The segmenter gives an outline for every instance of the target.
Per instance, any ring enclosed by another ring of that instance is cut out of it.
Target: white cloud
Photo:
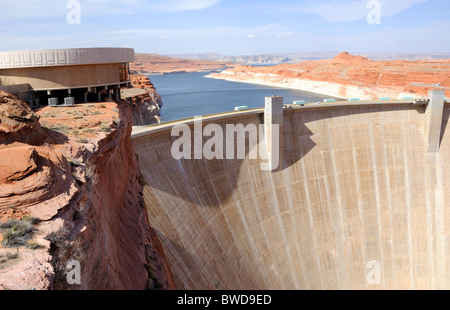
[[[193,37],[216,37],[220,38],[225,36],[234,38],[238,37],[253,38],[262,36],[266,37],[275,36],[279,33],[281,33],[287,29],[285,27],[274,24],[268,24],[259,26],[251,27],[225,26],[220,26],[205,28],[190,28],[168,29],[149,28],[147,29],[129,29],[106,31],[106,34],[140,35],[160,36],[170,36],[171,38],[180,37],[186,38]]]
[[[292,31],[288,32],[285,32],[279,33],[278,32],[277,37],[289,37],[294,35],[294,32]]]
[[[141,52],[157,52],[158,47],[166,50],[163,53],[173,54],[195,52],[204,52],[213,49],[225,54],[229,53],[234,54],[243,54],[250,50],[256,50],[262,48],[268,51],[272,46],[266,42],[270,42],[279,34],[287,31],[286,27],[275,24],[264,25],[251,27],[225,26],[206,27],[196,28],[179,28],[175,29],[161,28],[134,29],[109,31],[103,32],[103,37],[116,40],[118,42],[136,42],[136,51]],[[162,44],[158,44],[164,36],[168,36]],[[153,44],[148,44],[142,42],[152,42]]]
[[[49,34],[43,31],[38,34],[8,32],[6,26],[0,37],[2,41],[9,43],[2,46],[1,50],[43,49],[58,48],[112,46],[134,47],[136,52],[143,52],[165,54],[196,53],[212,51],[227,55],[262,54],[271,53],[328,51],[332,49],[338,52],[346,50],[351,53],[356,52],[405,52],[405,46],[408,52],[447,52],[450,45],[450,36],[442,36],[431,45],[417,43],[427,41],[437,33],[442,33],[442,29],[450,29],[450,21],[446,20],[430,22],[427,26],[420,25],[398,28],[390,28],[378,27],[369,33],[335,32],[324,32],[319,29],[299,29],[294,32],[295,40],[291,37],[277,37],[281,33],[290,32],[290,29],[276,24],[271,24],[254,27],[228,27],[160,29],[135,29],[111,31],[95,31],[87,27],[85,31],[79,33],[65,32],[57,34]],[[256,39],[247,39],[246,34],[254,34]]]
[[[290,11],[295,11],[301,13],[308,13],[317,15],[331,22],[352,21],[363,19],[365,19],[370,10],[366,7],[369,0],[353,0],[347,1],[327,0],[325,1],[319,1],[309,2],[309,4],[291,8]],[[416,4],[425,2],[429,0],[378,0],[380,4],[382,17],[390,17],[398,14],[406,10]]]
[[[142,11],[175,12],[189,11],[206,9],[215,6],[223,0],[164,0],[166,1],[154,0],[147,1],[143,0],[78,0],[80,4],[82,17],[84,15],[94,16],[111,14],[118,15],[128,15],[138,13]],[[28,19],[38,17],[42,19],[63,16],[63,17],[70,11],[66,6],[69,0],[41,0],[37,1],[23,0],[16,0],[12,1],[0,0],[0,19],[7,20]]]
[[[149,9],[159,11],[170,11],[177,12],[184,11],[201,10],[209,8],[214,6],[223,0],[166,0],[164,1],[151,1],[147,6]]]

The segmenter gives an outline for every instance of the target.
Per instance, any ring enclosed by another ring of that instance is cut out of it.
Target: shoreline
[[[238,82],[258,85],[276,87],[311,92],[317,94],[343,99],[354,98],[358,98],[364,100],[376,99],[380,97],[388,97],[392,99],[400,99],[404,97],[423,98],[415,93],[403,92],[387,89],[376,89],[369,87],[364,87],[353,85],[348,85],[332,82],[318,81],[293,78],[289,79],[285,78],[281,80],[267,80],[267,78],[283,78],[273,74],[265,74],[259,77],[255,76],[257,74],[246,73],[237,75],[228,71],[223,71],[219,73],[213,73],[204,77],[208,78],[219,79],[234,82]]]
[[[219,73],[223,71],[224,70],[231,68],[232,67],[226,67],[222,68],[204,69],[203,70],[199,69],[200,70],[184,70],[164,71],[155,71],[151,72],[147,71],[135,71],[134,75],[135,74],[142,75],[163,75],[172,74],[191,73]]]

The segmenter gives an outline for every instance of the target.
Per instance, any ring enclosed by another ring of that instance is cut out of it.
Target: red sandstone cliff
[[[373,61],[364,57],[356,56],[344,52],[331,59],[312,61],[306,61],[296,64],[283,64],[275,66],[265,67],[242,66],[211,74],[207,77],[223,79],[234,81],[245,82],[297,89],[343,98],[356,97],[363,99],[374,99],[382,97],[400,98],[404,96],[426,97],[430,89],[436,89],[431,84],[439,83],[446,91],[447,96],[450,96],[450,59],[418,61]]]
[[[140,126],[161,123],[162,121],[160,114],[160,110],[163,104],[162,99],[147,76],[141,75],[132,75],[131,77],[132,89],[123,90],[121,95],[126,97],[131,96],[131,100],[133,104],[132,109],[132,120],[134,126]]]
[[[23,102],[16,97],[0,90],[0,222],[31,216],[38,219],[33,229],[33,239],[39,245],[33,248],[22,245],[11,248],[4,244],[0,246],[0,257],[9,259],[0,261],[0,289],[174,289],[172,278],[161,246],[150,225],[142,196],[142,183],[131,140],[132,107],[123,102],[118,106],[114,103],[103,103],[78,105],[73,108],[55,108],[47,107],[39,111],[37,115]],[[69,260],[79,260],[81,268],[81,285],[69,285],[66,280],[66,265]],[[66,124],[64,128],[51,127],[59,123]],[[0,234],[0,239],[6,235],[4,229]],[[52,129],[44,128],[41,123]]]

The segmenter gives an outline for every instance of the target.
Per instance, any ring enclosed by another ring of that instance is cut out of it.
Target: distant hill
[[[290,64],[300,63],[304,61],[313,61],[333,58],[340,53],[332,51],[330,52],[304,53],[297,53],[239,56],[226,56],[215,53],[187,54],[180,54],[164,55],[136,53],[135,62],[130,64],[130,68],[132,72],[144,74],[157,74],[179,72],[200,72],[217,70],[238,65],[265,65]],[[382,61],[395,60],[411,60],[409,61],[424,60],[450,59],[450,53],[437,53],[431,54],[409,53],[353,53],[353,55],[363,57],[372,60]]]
[[[235,65],[227,62],[193,59],[177,58],[164,56],[156,54],[149,54],[135,53],[135,62],[130,64],[130,69],[132,73],[151,74],[158,74],[178,72],[194,72],[211,71],[217,69],[221,69]]]
[[[292,58],[284,55],[250,55],[232,56],[228,56],[222,55],[215,53],[203,53],[199,54],[176,54],[168,55],[166,56],[182,58],[217,61],[226,62],[231,62],[237,64],[277,64],[290,62],[301,61],[301,59]]]
[[[177,54],[165,55],[172,57],[205,60],[226,62],[230,62],[240,64],[269,64],[298,63],[307,60],[313,60],[330,59],[341,53],[336,51],[329,51],[327,52],[297,53],[282,53],[276,54],[254,55],[228,56],[215,53],[185,54]],[[421,60],[444,59],[450,58],[450,53],[381,53],[370,52],[366,53],[351,53],[354,55],[362,56],[374,60]]]
[[[352,55],[347,52],[342,52],[332,58],[313,61],[305,61],[293,64],[281,64],[273,66],[257,66],[243,65],[217,73],[211,73],[208,77],[233,81],[288,88],[314,92],[334,97],[345,98],[353,97],[367,99],[375,99],[381,97],[399,98],[406,97],[422,98],[428,96],[428,90],[441,89],[446,91],[446,95],[450,97],[450,59],[402,60],[373,60],[367,57],[359,55]],[[407,57],[419,57],[419,55],[411,54]]]

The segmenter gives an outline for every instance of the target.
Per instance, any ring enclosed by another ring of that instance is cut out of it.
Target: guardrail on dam
[[[163,244],[178,289],[448,289],[450,278],[449,252],[450,210],[446,207],[450,202],[450,138],[446,129],[450,109],[439,92],[434,92],[431,101],[348,102],[284,108],[283,114],[282,146],[279,170],[271,171],[260,170],[260,159],[174,159],[171,155],[172,143],[178,138],[171,135],[172,126],[181,123],[194,127],[192,119],[169,123],[134,131],[133,140],[145,183],[144,194],[151,223]],[[213,123],[225,128],[226,124],[264,124],[264,109],[225,113],[203,118],[203,127]]]

